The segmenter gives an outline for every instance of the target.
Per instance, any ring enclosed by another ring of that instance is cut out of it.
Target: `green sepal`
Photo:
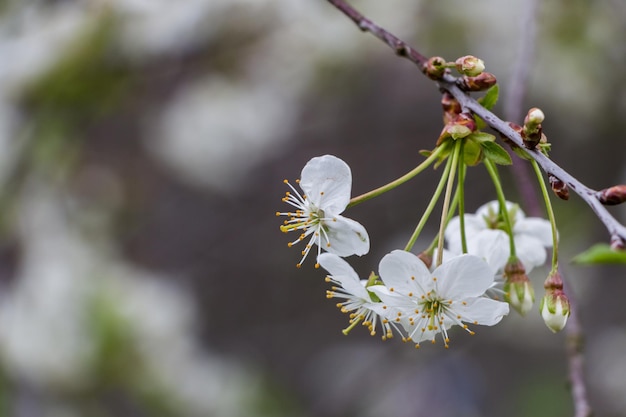
[[[493,162],[500,165],[511,165],[512,161],[510,156],[506,150],[495,142],[484,142],[480,144],[484,153],[484,156]]]
[[[442,150],[438,156],[438,159],[434,166],[435,169],[439,167],[443,161],[445,161],[451,152],[453,147],[451,146],[454,141],[451,137],[449,137],[436,147],[442,147]],[[433,150],[420,150],[419,153],[427,158],[435,151]]]
[[[482,149],[480,145],[477,141],[473,140],[468,137],[463,144],[463,160],[466,165],[470,166],[474,166],[482,161]]]
[[[574,257],[572,262],[579,265],[611,264],[626,264],[626,251],[613,249],[607,244],[597,244]]]

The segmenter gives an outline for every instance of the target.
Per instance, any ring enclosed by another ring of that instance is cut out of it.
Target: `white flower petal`
[[[395,250],[384,256],[379,265],[379,272],[382,279],[386,286],[390,288],[406,289],[411,290],[417,287],[426,292],[433,287],[430,272],[426,266],[415,254],[401,250]]]
[[[510,248],[509,237],[504,231],[491,229],[485,229],[468,240],[468,253],[479,257],[485,260],[493,270],[495,272],[503,270],[510,256]]]
[[[300,186],[309,200],[317,207],[323,210],[338,214],[342,213],[348,204],[350,199],[352,180],[350,167],[343,160],[331,155],[324,155],[324,156],[312,158],[305,166],[301,173]]]
[[[332,277],[336,281],[349,293],[360,297],[366,300],[371,300],[358,275],[350,265],[345,260],[334,254],[330,253],[324,253],[318,256],[317,261]]]
[[[460,217],[458,216],[452,218],[448,224],[444,233],[445,239],[448,244],[448,248],[452,253],[461,254],[462,250],[460,226]],[[465,222],[466,240],[471,236],[478,233],[485,228],[485,222],[481,217],[471,214],[465,214]]]
[[[514,234],[522,234],[531,235],[539,240],[543,246],[550,248],[552,245],[552,232],[550,222],[544,219],[536,217],[525,218],[522,222],[515,223]]]
[[[476,298],[465,300],[465,304],[455,306],[454,311],[462,316],[462,320],[471,323],[489,326],[492,326],[500,322],[503,317],[509,313],[509,307],[508,303],[498,301],[483,297]]]
[[[369,252],[370,242],[366,229],[359,223],[353,220],[339,215],[335,215],[332,221],[324,221],[324,229],[319,232],[321,236],[322,248],[329,252],[340,256],[363,255]]]
[[[494,278],[493,272],[491,268],[484,260],[472,255],[462,255],[451,259],[438,267],[433,272],[433,277],[437,277],[437,287],[439,295],[446,299],[461,299],[483,295],[486,290],[492,285]]]
[[[545,249],[540,240],[528,235],[519,235],[515,237],[516,252],[518,259],[522,262],[527,274],[534,268],[542,265],[546,262],[547,254]]]

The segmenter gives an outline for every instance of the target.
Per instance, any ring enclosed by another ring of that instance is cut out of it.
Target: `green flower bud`
[[[505,299],[520,315],[524,316],[532,308],[535,299],[534,294],[534,290],[526,273],[523,264],[518,260],[512,257],[505,267],[504,275],[505,279],[504,292],[505,290]]]
[[[471,55],[469,55],[459,58],[455,61],[456,69],[462,74],[467,76],[474,77],[480,74],[485,70],[485,66],[483,60]]]

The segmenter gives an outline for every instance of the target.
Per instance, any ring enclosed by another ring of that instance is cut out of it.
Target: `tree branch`
[[[525,149],[522,137],[504,121],[488,110],[483,107],[467,93],[457,86],[457,78],[445,73],[442,79],[436,81],[440,88],[447,91],[455,97],[463,107],[469,109],[481,118],[491,127],[519,147],[526,150],[529,156],[537,162],[545,173],[553,175],[565,183],[587,203],[609,232],[612,242],[616,242],[622,245],[626,244],[626,228],[615,219],[598,199],[598,191],[589,188],[547,157],[537,150]],[[404,57],[417,65],[422,72],[428,59],[408,44],[366,18],[343,0],[327,0],[357,24],[361,30],[369,32],[384,42],[395,51],[397,55]]]

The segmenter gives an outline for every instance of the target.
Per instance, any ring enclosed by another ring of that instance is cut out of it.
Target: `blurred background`
[[[0,0],[0,416],[20,417],[191,416],[396,417],[571,416],[563,335],[550,333],[535,310],[524,319],[513,313],[494,328],[477,328],[474,338],[456,330],[449,351],[439,344],[415,350],[395,339],[383,343],[358,327],[347,338],[340,333],[348,321],[325,296],[324,273],[308,262],[299,270],[300,249],[286,247],[292,236],[281,234],[275,212],[283,209],[284,179],[295,180],[308,159],[328,152],[346,160],[353,170],[353,196],[395,179],[423,160],[417,151],[432,148],[442,126],[438,90],[418,70],[321,0]],[[599,188],[626,182],[626,3],[619,0],[559,0],[540,5],[538,39],[525,107],[540,106],[548,117],[543,128],[553,146],[552,158],[589,186]],[[574,267],[568,259],[596,242],[608,242],[607,231],[575,194],[568,202],[554,201],[560,231],[563,272],[579,302],[586,339],[586,368],[591,399],[598,416],[626,417],[626,309],[620,296],[626,293],[626,273],[623,267]],[[501,96],[506,96],[523,32],[523,1],[399,0],[354,0],[359,10],[427,55],[439,55],[451,60],[468,53],[481,57],[500,81]],[[369,255],[349,261],[365,277],[389,250],[404,246],[435,188],[439,173],[429,170],[406,185],[348,211],[348,216],[366,225],[373,244]],[[481,167],[468,171],[468,211],[496,197]],[[510,200],[520,199],[510,170],[501,169]],[[531,272],[538,298],[548,270]],[[434,220],[415,247],[420,251],[437,230]],[[626,222],[625,208],[615,208],[615,216]]]

